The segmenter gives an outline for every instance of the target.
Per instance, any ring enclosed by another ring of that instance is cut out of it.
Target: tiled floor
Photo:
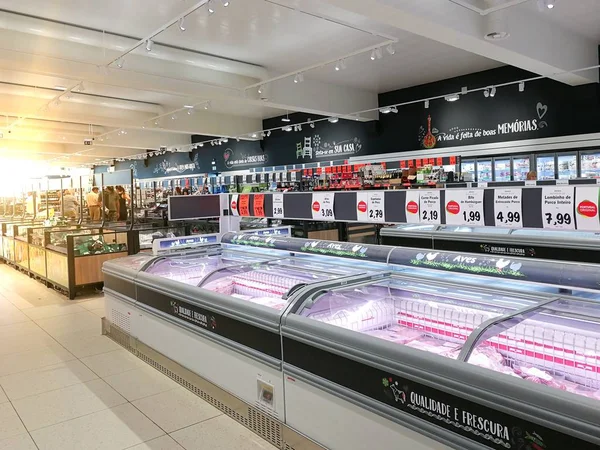
[[[104,310],[104,301],[101,294],[75,301],[71,301],[3,264],[0,268],[0,450],[221,450],[272,450],[276,449],[216,409],[129,353],[101,334],[100,318]]]

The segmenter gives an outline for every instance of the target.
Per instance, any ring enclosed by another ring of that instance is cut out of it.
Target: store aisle
[[[271,450],[275,448],[213,407],[134,356],[101,334],[100,318],[104,313],[104,300],[101,294],[77,301],[71,301],[5,265],[0,265],[0,450],[122,450],[209,450]]]

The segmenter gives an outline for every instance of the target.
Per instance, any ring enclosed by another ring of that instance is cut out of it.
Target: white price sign
[[[451,225],[460,225],[481,226],[485,226],[484,217],[483,199],[484,193],[484,189],[447,189],[445,192],[445,198],[446,224]]]
[[[357,201],[357,221],[362,222],[368,222],[368,211],[369,197],[369,193],[365,192],[357,192],[356,194],[357,198],[356,203]]]
[[[494,203],[495,227],[522,228],[522,193],[521,189],[494,189]]]
[[[275,218],[284,218],[284,194],[282,193],[275,193],[272,195],[273,211],[272,217]]]
[[[297,179],[297,172],[293,171],[290,173],[291,177],[291,181],[296,181]]]
[[[322,220],[335,221],[334,208],[334,193],[312,193],[312,216],[314,220]]]
[[[575,206],[576,228],[579,230],[600,231],[600,224],[598,211],[600,200],[600,189],[598,186],[588,187],[590,186],[581,187],[577,186],[575,193],[576,197],[575,202],[576,208]]]
[[[574,207],[575,195],[573,186],[545,186],[542,190],[542,208],[543,228],[556,229],[561,229],[574,230],[575,226]]]
[[[437,224],[441,224],[440,201],[440,190],[424,190],[420,192],[420,219],[421,223]]]
[[[406,223],[420,223],[420,208],[419,204],[420,200],[419,191],[417,190],[407,190],[406,193],[405,209],[406,215]]]
[[[380,223],[384,222],[385,201],[385,197],[384,192],[369,192],[368,195],[368,220],[371,222],[376,222]]]
[[[236,194],[232,195],[231,200],[230,207],[233,215],[235,216],[239,216],[239,212],[238,205],[239,205],[238,196],[239,195]]]

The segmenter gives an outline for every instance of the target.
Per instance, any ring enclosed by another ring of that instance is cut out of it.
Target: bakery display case
[[[394,226],[382,228],[380,234],[382,244],[407,247],[489,254],[568,261],[597,262],[600,248],[600,233],[589,231],[577,231],[521,228],[516,229],[493,227],[484,227],[440,225],[400,224]]]
[[[29,270],[32,275],[46,281],[47,277],[46,245],[50,243],[45,240],[50,236],[50,232],[77,232],[81,227],[77,225],[73,226],[47,226],[37,225],[27,227],[27,239],[29,263]]]
[[[16,264],[16,238],[19,234],[19,226],[25,227],[34,225],[34,222],[30,220],[18,219],[12,219],[5,222],[0,223],[0,230],[2,241],[2,255],[6,262],[13,264]],[[21,245],[19,245],[19,252],[21,256],[23,253],[23,249]]]
[[[103,281],[102,264],[107,261],[128,255],[127,236],[126,232],[111,231],[100,228],[83,228],[74,230],[45,231],[47,276],[48,282],[52,283],[55,287],[67,293],[70,299],[74,299],[77,291],[89,287],[101,287]]]

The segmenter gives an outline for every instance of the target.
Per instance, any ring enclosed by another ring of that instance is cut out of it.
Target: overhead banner
[[[522,193],[522,189],[518,188],[510,189],[498,189],[494,189],[494,204],[495,226],[498,227],[519,228],[523,228]]]
[[[483,201],[484,193],[484,189],[448,189],[445,192],[446,225],[455,225],[485,226]]]
[[[545,186],[542,190],[542,200],[541,209],[543,221],[543,228],[548,229],[552,229],[575,230],[575,219],[574,215],[575,199],[575,186]]]
[[[312,193],[312,214],[313,220],[324,220],[333,221],[335,220],[334,209],[334,193]]]
[[[600,187],[596,186],[591,187],[576,187],[575,212],[577,230],[600,231],[600,224],[598,211],[599,203]]]

